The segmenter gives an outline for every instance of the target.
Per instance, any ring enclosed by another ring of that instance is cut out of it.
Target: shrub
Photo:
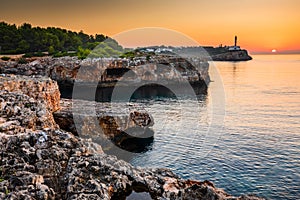
[[[51,56],[56,57],[62,57],[70,55],[71,54],[69,54],[66,52],[57,52],[55,53]]]
[[[131,59],[135,57],[136,55],[136,53],[132,51],[129,51],[124,53],[119,57],[124,58],[130,58]]]
[[[4,61],[9,61],[10,59],[10,57],[4,56],[0,58]]]
[[[42,57],[46,55],[47,54],[45,54],[42,52],[35,52],[33,55],[36,57]]]
[[[48,54],[51,55],[52,55],[56,52],[53,46],[50,46],[48,49]]]
[[[18,64],[27,64],[28,63],[26,59],[22,57],[22,59],[21,57],[18,61]]]
[[[27,53],[22,56],[24,58],[30,58],[34,56],[33,53]]]
[[[147,55],[146,58],[147,61],[150,61],[151,56],[149,55]]]
[[[84,49],[81,47],[79,47],[77,53],[77,57],[80,59],[84,59],[90,54],[90,50],[88,49]]]

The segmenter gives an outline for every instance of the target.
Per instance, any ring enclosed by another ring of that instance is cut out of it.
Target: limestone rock
[[[117,199],[124,200],[133,192],[143,192],[149,194],[151,198],[159,200],[168,199],[198,199],[211,200],[215,199],[226,200],[236,200],[240,199],[247,200],[257,200],[261,198],[253,196],[234,197],[217,188],[208,181],[201,182],[181,179],[169,169],[156,169],[135,167],[124,161],[118,160],[115,156],[104,154],[100,146],[87,139],[82,139],[58,128],[53,119],[52,113],[48,106],[56,106],[43,99],[35,98],[23,93],[10,92],[1,90],[0,95],[1,108],[0,113],[0,121],[1,125],[0,134],[0,199],[28,199],[32,200],[43,199],[47,200],[60,199]],[[135,113],[135,125],[149,125],[149,123],[141,121],[144,116],[139,117]]]
[[[191,83],[196,82],[203,84],[209,81],[208,66],[207,62],[193,58],[183,58],[179,56],[163,55],[156,55],[148,59],[142,56],[131,59],[112,58],[94,59],[90,59],[80,60],[75,57],[65,57],[57,58],[45,57],[26,64],[19,64],[13,61],[7,62],[0,62],[0,71],[3,75],[10,74],[33,76],[44,76],[49,77],[53,80],[57,81],[60,85],[73,84],[75,80],[80,82],[84,82],[88,83],[93,82],[100,82],[103,87],[111,87],[116,81],[120,80],[125,73],[126,80],[135,82],[148,81],[156,81],[181,82],[184,80],[190,81]]]
[[[95,141],[100,138],[104,138],[101,140],[105,142],[105,138],[112,141],[116,145],[124,147],[124,141],[136,138],[140,138],[140,140],[153,140],[154,134],[152,128],[154,121],[153,117],[140,107],[138,105],[122,103],[104,103],[90,102],[82,100],[76,100],[72,101],[67,99],[61,99],[61,110],[53,113],[54,118],[57,123],[64,130],[72,132],[75,135],[91,138]],[[101,143],[106,149],[105,143]]]
[[[0,121],[0,131],[9,134],[15,134],[26,129],[31,129],[35,130],[37,129],[52,128],[58,127],[54,120],[53,116],[51,112],[48,108],[51,104],[47,106],[47,104],[43,99],[35,100],[26,95],[22,93],[14,93],[8,92],[4,90],[0,90],[0,99],[1,107],[0,114],[3,121]],[[0,81],[0,87],[4,85],[4,83]]]
[[[46,106],[49,110],[53,112],[59,109],[60,104],[59,99],[60,101],[60,94],[57,83],[54,81],[48,78],[44,77],[31,77],[10,75],[6,75],[4,76],[0,76],[0,90],[5,90],[11,92],[23,93],[29,96],[35,100],[39,100],[43,101]],[[20,108],[16,107],[14,107],[14,112],[20,111]],[[42,115],[42,111],[41,109],[40,115]]]

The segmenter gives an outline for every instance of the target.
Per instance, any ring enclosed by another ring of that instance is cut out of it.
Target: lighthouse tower
[[[237,46],[237,36],[235,36],[235,41],[234,46]]]
[[[234,41],[234,46],[229,46],[228,50],[231,51],[236,51],[241,50],[240,46],[237,46],[237,36],[235,36]]]

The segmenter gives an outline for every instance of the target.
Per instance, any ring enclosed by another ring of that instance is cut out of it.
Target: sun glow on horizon
[[[275,53],[278,51],[276,49],[271,49],[273,50],[270,52]]]
[[[80,32],[81,30],[89,35],[102,34],[109,36],[114,36],[129,30],[138,29],[146,27],[160,27],[176,31],[188,36],[203,46],[214,46],[225,45],[230,46],[234,45],[233,36],[238,35],[238,46],[251,52],[279,53],[287,51],[300,51],[300,29],[298,25],[300,16],[299,8],[300,4],[300,0],[267,0],[263,1],[259,0],[243,1],[230,0],[226,1],[219,0],[211,1],[206,1],[192,0],[188,1],[176,0],[163,0],[144,1],[132,0],[122,1],[118,0],[104,1],[87,0],[84,4],[80,1],[71,1],[73,2],[55,0],[49,1],[31,1],[11,0],[1,4],[0,9],[1,17],[0,21],[4,21],[18,26],[26,22],[34,26],[47,27],[59,27],[73,31]],[[181,41],[174,38],[167,38],[159,36],[154,40],[163,44],[172,40],[171,44],[182,45]],[[146,42],[139,37],[128,40],[128,43],[136,43],[133,45],[140,45]],[[281,51],[271,52],[275,47]],[[150,41],[154,37],[149,34]]]

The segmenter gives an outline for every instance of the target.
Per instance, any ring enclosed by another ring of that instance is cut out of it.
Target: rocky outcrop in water
[[[152,129],[154,122],[153,117],[140,107],[132,103],[103,103],[80,100],[61,99],[61,109],[53,113],[54,118],[58,125],[64,130],[69,131],[78,136],[91,138],[95,141],[103,142],[100,144],[104,146],[106,150],[111,145],[116,145],[124,149],[135,151],[141,151],[146,147],[142,144],[150,143],[153,141],[154,133]],[[114,143],[112,144],[106,144],[106,138]]]
[[[220,54],[212,55],[211,54],[212,60],[217,61],[245,61],[252,60],[252,57],[247,54],[249,53],[245,50],[237,50],[233,51],[228,51]]]
[[[7,76],[0,81],[2,88],[0,92],[0,157],[0,199],[37,199],[41,200],[52,199],[124,199],[134,191],[147,193],[149,198],[156,199],[252,199],[260,199],[256,197],[246,196],[237,198],[231,196],[208,181],[201,182],[197,181],[183,180],[167,169],[150,169],[136,168],[114,156],[104,154],[101,147],[89,139],[85,139],[74,136],[72,133],[61,130],[53,119],[52,113],[58,108],[57,95],[55,91],[57,87],[56,83],[50,84],[48,94],[55,96],[49,99],[56,99],[49,101],[48,95],[36,96],[36,92],[28,92],[23,88],[15,89],[8,84],[10,79],[17,82],[17,86],[22,82],[26,87],[30,85],[34,88],[42,88],[44,84],[49,84],[49,79]],[[144,121],[137,117],[132,116],[133,123],[143,125]],[[35,90],[40,93],[44,90]]]
[[[44,76],[49,77],[58,83],[62,97],[67,98],[72,98],[74,88],[74,84],[76,89],[81,91],[77,93],[79,99],[83,99],[90,100],[92,95],[92,100],[101,101],[110,101],[116,84],[120,91],[129,90],[135,91],[135,87],[147,86],[144,90],[139,92],[146,95],[150,90],[155,94],[168,94],[168,97],[173,95],[173,92],[169,95],[165,88],[175,88],[180,93],[184,94],[188,88],[193,88],[195,95],[207,93],[207,85],[210,80],[208,71],[209,63],[197,58],[184,58],[176,56],[164,55],[157,55],[150,57],[137,57],[130,59],[113,58],[91,59],[79,60],[75,57],[64,57],[60,58],[42,57],[25,64],[21,64],[16,61],[0,61],[0,75],[10,74],[30,76]],[[94,95],[88,94],[95,89]],[[192,94],[189,89],[188,95]]]

